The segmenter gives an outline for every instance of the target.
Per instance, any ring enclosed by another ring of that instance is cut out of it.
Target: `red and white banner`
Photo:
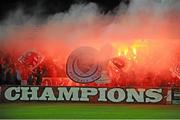
[[[34,69],[41,63],[43,62],[44,58],[44,56],[43,56],[39,53],[35,51],[29,51],[25,53],[21,56],[20,57],[18,60],[18,61],[32,71]]]

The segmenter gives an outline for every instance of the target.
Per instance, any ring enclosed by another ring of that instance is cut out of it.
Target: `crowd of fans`
[[[21,81],[26,81],[26,84],[22,84],[25,85],[44,85],[43,82],[43,78],[51,78],[53,79],[47,79],[52,81],[48,85],[58,86],[62,85],[67,86],[82,86],[85,84],[75,83],[69,79],[63,79],[68,77],[67,76],[65,72],[65,65],[59,66],[54,64],[52,60],[46,59],[39,65],[34,69],[30,70],[13,59],[16,59],[9,54],[5,54],[1,52],[0,53],[0,85],[20,85],[24,82]],[[140,86],[141,87],[149,86],[158,87],[179,87],[180,85],[180,81],[178,77],[173,77],[169,70],[167,73],[159,74],[151,73],[153,72],[140,71],[140,75],[136,69],[124,70],[125,62],[124,64],[121,60],[121,64],[117,64],[116,62],[111,62],[107,69],[108,80],[110,80],[106,83],[99,83],[97,82],[86,84],[88,86],[105,86],[110,87],[114,86],[119,87],[123,86],[130,87]],[[52,82],[54,78],[55,82]],[[58,78],[63,78],[61,79],[56,79]],[[61,82],[56,82],[59,81]]]
[[[14,64],[12,60],[10,55],[8,54],[3,55],[2,51],[0,54],[1,54],[0,59],[0,85],[21,85],[21,82],[22,80],[20,71],[16,65],[17,64]]]
[[[52,61],[48,60],[44,60],[44,62],[43,62],[32,70],[30,69],[26,66],[22,64],[18,61],[18,57],[15,57],[7,53],[0,52],[0,85],[37,85],[41,85],[43,81],[43,77],[54,77],[65,76],[65,72],[62,72],[63,70],[57,67]]]
[[[180,85],[180,80],[178,76],[180,75],[180,73],[177,73],[177,75],[173,75],[172,71],[169,70],[169,69],[158,72],[157,72],[150,70],[145,69],[138,66],[136,62],[126,60],[119,58],[115,58],[115,60],[111,60],[109,67],[109,75],[112,82],[113,86],[122,86],[135,87],[133,86],[142,87],[149,87],[147,86],[154,87],[179,87]]]

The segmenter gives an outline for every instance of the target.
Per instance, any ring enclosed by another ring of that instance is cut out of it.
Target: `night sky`
[[[115,14],[115,10],[120,4],[125,3],[128,7],[128,4],[131,2],[128,0],[1,0],[0,3],[0,21],[1,21],[7,17],[9,13],[19,8],[23,9],[24,13],[28,15],[35,15],[39,17],[44,17],[46,18],[47,16],[62,12],[67,12],[71,6],[71,5],[76,4],[87,4],[91,2],[97,4],[99,11],[102,14]]]

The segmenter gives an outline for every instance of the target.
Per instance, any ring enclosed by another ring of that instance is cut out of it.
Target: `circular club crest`
[[[67,61],[66,68],[67,74],[69,78],[76,82],[81,83],[88,83],[93,82],[97,80],[101,77],[101,67],[98,61],[98,51],[90,47],[82,47],[73,51],[70,55]]]

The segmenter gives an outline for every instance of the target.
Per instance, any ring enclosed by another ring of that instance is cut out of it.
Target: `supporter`
[[[5,84],[8,85],[15,85],[15,81],[12,68],[8,68],[6,74],[6,79]]]
[[[36,81],[36,85],[41,85],[42,81],[42,77],[43,73],[40,68],[41,67],[37,67],[36,74],[36,79],[37,77]]]
[[[29,74],[27,82],[27,85],[33,85],[34,81],[34,76],[32,72],[31,74]]]
[[[17,66],[14,68],[15,72],[15,78],[16,82],[15,80],[16,85],[21,85],[22,77],[21,76],[21,72]]]

